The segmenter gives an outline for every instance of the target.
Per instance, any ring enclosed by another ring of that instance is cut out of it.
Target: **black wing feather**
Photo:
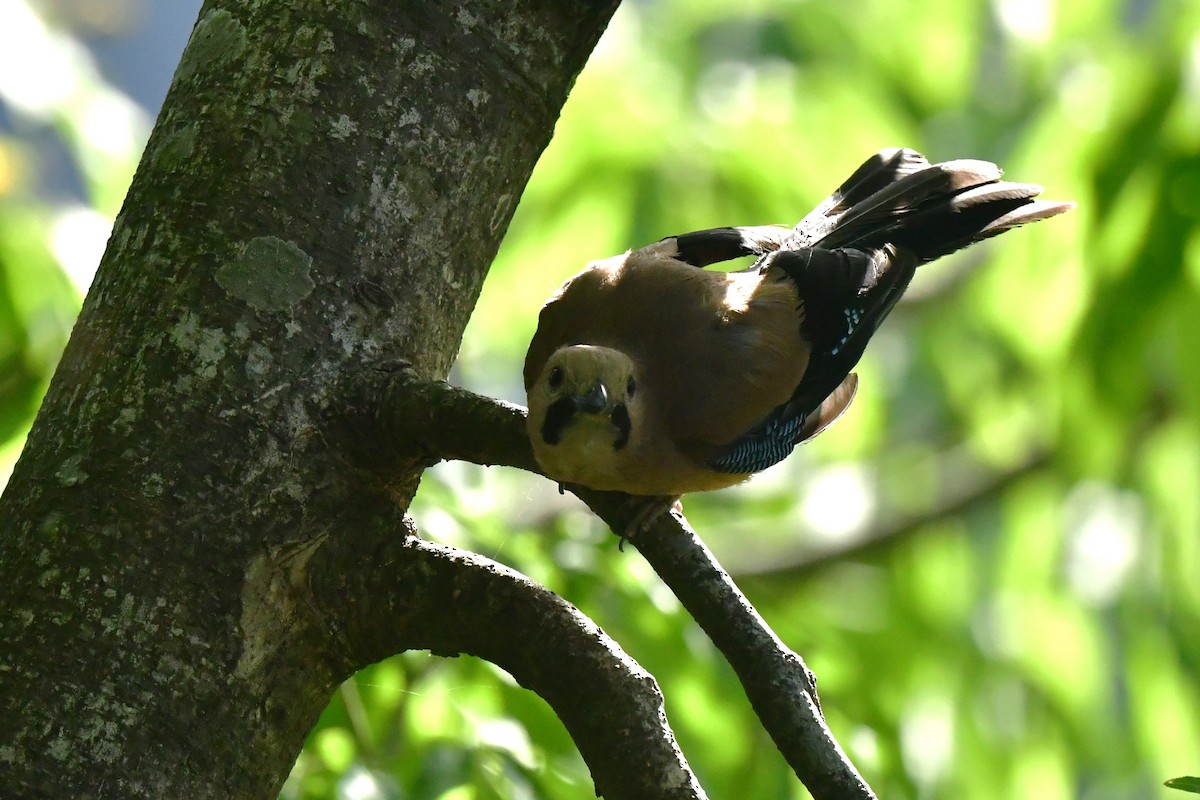
[[[887,246],[875,251],[810,249],[778,252],[766,258],[767,279],[788,279],[794,282],[804,307],[800,327],[811,348],[808,365],[790,401],[775,408],[766,418],[733,442],[710,463],[715,470],[734,473],[757,472],[785,458],[798,443],[816,434],[806,425],[811,415],[845,380],[860,359],[870,338],[906,289],[917,267],[916,258]]]
[[[932,165],[914,150],[884,150],[861,165],[842,186],[803,219],[774,250],[763,255],[758,265],[766,280],[786,278],[795,284],[800,300],[800,328],[811,346],[809,363],[791,399],[729,445],[711,463],[714,469],[735,473],[759,471],[784,458],[796,444],[819,432],[820,426],[804,424],[829,399],[841,411],[854,393],[847,376],[861,357],[870,338],[906,290],[918,266],[1019,225],[1051,217],[1070,209],[1074,204],[1037,201],[1042,186],[1002,182],[1000,168],[986,161],[960,160]],[[850,386],[848,397],[834,395],[842,385]]]
[[[664,242],[674,239],[677,249],[676,259],[694,266],[701,267],[745,256],[760,256],[778,249],[793,234],[790,228],[776,226],[746,226],[717,228],[687,233],[665,239]]]

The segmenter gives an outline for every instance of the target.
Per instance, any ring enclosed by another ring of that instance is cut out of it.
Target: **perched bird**
[[[646,247],[593,263],[565,283],[544,306],[524,364],[529,434],[537,461],[547,476],[561,483],[670,499],[660,509],[684,494],[734,485],[785,458],[796,445],[816,436],[844,412],[854,397],[858,378],[851,372],[876,329],[900,298],[920,265],[1011,228],[1064,213],[1074,204],[1035,200],[1042,187],[1001,181],[997,165],[975,159],[932,164],[913,150],[891,149],[874,155],[796,226],[718,228],[669,237]],[[746,255],[758,256],[749,269],[727,273],[702,269],[707,265]]]

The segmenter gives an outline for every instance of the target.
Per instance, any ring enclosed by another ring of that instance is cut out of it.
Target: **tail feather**
[[[922,154],[908,148],[892,148],[881,151],[864,162],[826,201],[829,205],[827,216],[834,216],[862,202],[879,191],[907,176],[914,174],[929,167],[929,162]]]
[[[1072,208],[1073,204],[1034,200],[1043,191],[1041,186],[1000,181],[1002,171],[994,163],[966,158],[932,165],[915,151],[899,149],[882,151],[859,167],[844,184],[797,225],[787,248],[813,247],[867,249],[892,244],[910,250],[922,264],[1017,226],[1054,216]]]
[[[874,332],[901,297],[919,265],[1015,227],[1061,214],[1075,204],[1037,200],[1042,186],[1001,181],[1001,169],[987,161],[959,160],[930,165],[922,155],[907,149],[884,150],[868,160],[785,236],[770,241],[778,247],[742,248],[761,255],[754,268],[793,282],[799,299],[801,332],[811,347],[803,375],[789,400],[778,406],[742,436],[730,443],[711,466],[720,472],[755,472],[785,457],[797,443],[816,435],[842,412],[854,396],[856,380],[852,372]],[[737,240],[757,239],[739,233]]]
[[[1040,221],[1064,213],[1074,208],[1076,204],[1072,202],[1034,200],[994,220],[982,229],[976,240],[988,238],[1025,224]]]
[[[920,154],[908,148],[894,148],[881,151],[864,162],[843,184],[803,218],[793,229],[793,238],[787,243],[790,248],[797,249],[816,245],[837,227],[839,221],[846,211],[862,203],[881,190],[907,176],[927,168],[930,163]]]
[[[998,181],[1002,173],[997,166],[988,162],[972,160],[960,160],[930,166],[902,178],[882,188],[846,211],[837,221],[834,234],[818,244],[829,247],[856,243],[852,237],[869,235],[871,226],[889,228],[904,220],[905,216],[979,186]]]
[[[997,181],[969,187],[955,194],[935,198],[919,209],[893,221],[889,228],[880,228],[874,237],[880,237],[912,252],[920,263],[926,263],[1022,224],[1050,217],[1070,209],[1074,204],[1034,200],[1042,190],[1041,186]],[[877,239],[863,244],[870,246],[879,244]]]

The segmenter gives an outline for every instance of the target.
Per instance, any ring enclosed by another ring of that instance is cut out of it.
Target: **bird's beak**
[[[602,382],[597,381],[586,394],[561,397],[548,406],[542,425],[541,434],[543,441],[552,446],[560,442],[564,432],[579,413],[599,415],[605,410],[608,404],[607,392]]]
[[[597,381],[586,395],[577,395],[572,398],[577,411],[595,414],[599,414],[607,407],[608,401],[607,392],[602,382]]]

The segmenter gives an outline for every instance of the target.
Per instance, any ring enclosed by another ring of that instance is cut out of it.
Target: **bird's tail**
[[[1072,208],[1075,204],[1034,199],[1043,191],[1042,186],[1001,181],[1002,170],[991,162],[965,159],[931,165],[923,156],[911,149],[886,149],[866,161],[831,195],[796,225],[784,248],[819,247],[826,249],[849,247],[865,250],[892,244],[914,253],[922,264],[1017,226],[1055,216]]]

